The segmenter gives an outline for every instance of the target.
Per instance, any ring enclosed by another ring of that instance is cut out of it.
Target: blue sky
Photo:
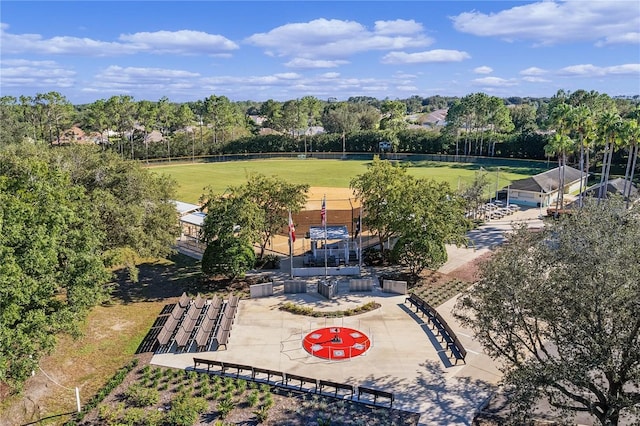
[[[219,1],[105,2],[89,1],[41,2],[4,0],[0,5],[0,95],[20,96],[57,90],[74,103],[91,102],[127,93],[137,100],[156,100],[163,96],[178,102],[198,100],[214,94],[235,100],[289,100],[307,95],[344,100],[353,95],[392,99],[433,95],[460,96],[479,91],[498,96],[552,96],[558,90],[594,90],[614,96],[640,94],[640,0],[604,1],[401,1],[295,1]]]

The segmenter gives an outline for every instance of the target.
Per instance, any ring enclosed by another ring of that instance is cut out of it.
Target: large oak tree
[[[508,236],[507,241],[481,269],[480,279],[458,302],[457,313],[465,325],[472,328],[490,356],[498,360],[504,373],[503,382],[510,396],[512,415],[526,416],[542,397],[560,411],[570,413],[583,412],[590,413],[604,425],[616,425],[624,415],[640,413],[640,207],[626,210],[621,200],[613,199],[599,204],[592,202],[573,214],[548,223],[542,231],[534,233],[523,227]]]
[[[4,382],[13,391],[20,389],[23,382],[35,368],[39,357],[54,348],[58,332],[75,333],[78,322],[90,307],[103,300],[106,294],[103,286],[109,277],[101,258],[102,233],[98,222],[94,220],[90,201],[82,187],[72,183],[68,174],[40,159],[32,157],[23,158],[8,152],[0,152],[0,382]]]

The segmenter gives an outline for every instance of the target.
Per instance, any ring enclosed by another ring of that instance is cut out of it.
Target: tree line
[[[638,99],[615,98],[593,91],[578,90],[572,93],[561,91],[550,98],[500,98],[482,93],[474,93],[460,98],[435,96],[426,98],[416,97],[400,100],[380,100],[369,97],[351,97],[347,101],[321,100],[312,96],[282,102],[270,99],[264,102],[233,102],[224,96],[213,95],[193,102],[175,103],[164,97],[156,101],[137,101],[125,94],[83,105],[73,105],[59,92],[17,97],[0,97],[0,143],[5,144],[28,140],[57,144],[75,139],[70,130],[74,125],[92,135],[91,141],[126,158],[139,160],[253,152],[378,152],[380,141],[390,142],[392,151],[434,154],[495,156],[516,158],[545,159],[550,153],[545,149],[557,128],[555,109],[559,103],[587,107],[594,117],[610,111],[624,119],[629,118],[638,104]],[[447,109],[446,119],[441,123],[424,125],[427,114],[436,109]],[[611,161],[618,164],[623,158],[615,153]],[[324,132],[317,134],[316,128],[322,128]]]

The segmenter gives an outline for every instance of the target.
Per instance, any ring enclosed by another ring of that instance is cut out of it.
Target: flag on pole
[[[295,242],[296,239],[295,234],[295,228],[294,224],[292,220],[291,211],[289,211],[288,225],[289,229],[289,235],[292,243]]]
[[[326,225],[326,195],[323,199],[321,209],[321,222],[322,226]]]

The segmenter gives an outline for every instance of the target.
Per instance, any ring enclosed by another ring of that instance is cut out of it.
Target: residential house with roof
[[[580,181],[585,189],[588,175],[576,169],[569,166],[561,166],[564,170],[564,187],[560,189],[560,175],[562,170],[558,167],[530,177],[512,182],[508,189],[510,203],[527,206],[546,207],[556,202],[561,190],[566,194],[579,192],[580,188]]]
[[[627,181],[626,190],[625,187],[625,180],[622,178],[616,178],[608,181],[606,184],[606,196],[609,196],[613,194],[621,195],[626,200],[628,197],[630,201],[635,202],[639,200],[639,191],[636,185]],[[598,183],[585,190],[581,195],[587,197],[599,197],[600,189],[603,184]]]

